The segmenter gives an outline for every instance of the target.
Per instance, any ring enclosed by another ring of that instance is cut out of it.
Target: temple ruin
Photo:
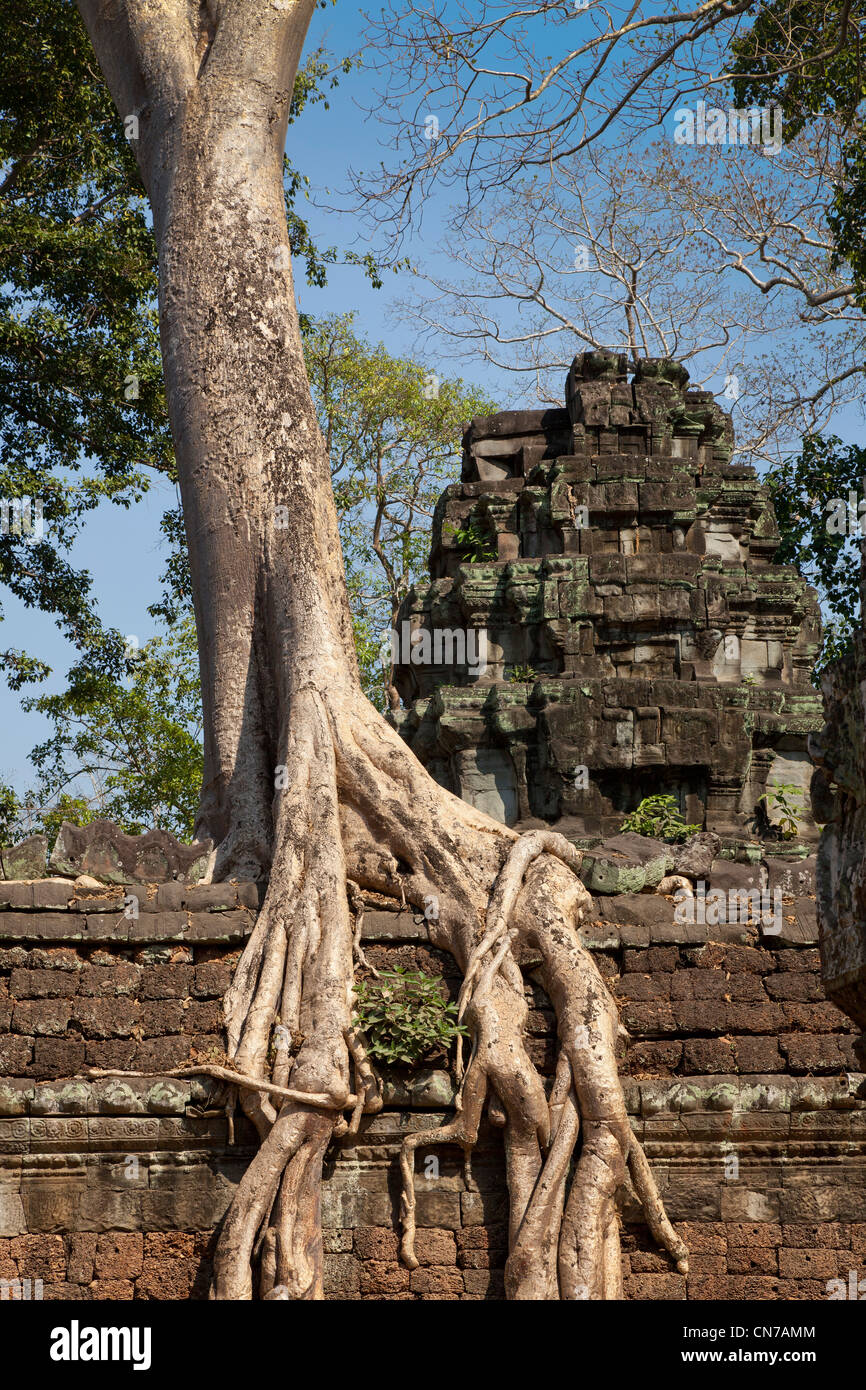
[[[398,620],[410,629],[394,679],[406,708],[394,714],[406,740],[440,783],[518,830],[549,823],[573,839],[612,833],[646,794],[674,794],[686,819],[733,841],[772,830],[760,799],[769,785],[796,786],[801,794],[800,841],[818,838],[806,795],[811,774],[805,738],[822,723],[820,698],[810,681],[821,633],[816,595],[792,567],[774,564],[778,533],[769,494],[752,468],[731,464],[732,424],[708,392],[688,390],[686,369],[670,360],[642,360],[629,378],[625,357],[594,352],[577,356],[567,376],[565,409],[505,413],[473,420],[465,434],[461,481],[446,490],[434,517],[429,583],[415,586]],[[487,662],[481,670],[447,661],[453,646],[439,634],[483,632]]]

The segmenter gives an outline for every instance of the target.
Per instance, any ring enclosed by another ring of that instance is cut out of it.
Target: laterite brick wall
[[[231,1147],[218,1084],[201,1078],[168,1079],[159,1073],[221,1050],[220,999],[255,917],[257,894],[252,885],[77,888],[73,880],[0,884],[0,1280],[41,1280],[42,1296],[81,1299],[186,1299],[206,1296],[213,1232],[256,1145],[242,1116]],[[596,915],[583,929],[629,1030],[621,1061],[628,1106],[674,1221],[692,1250],[689,1276],[679,1276],[650,1240],[629,1192],[623,1192],[625,1293],[627,1298],[827,1299],[836,1281],[866,1280],[866,1089],[854,1049],[855,1027],[822,996],[811,902],[792,905],[782,937],[762,939],[757,928],[678,926],[670,902],[645,895],[596,900]],[[484,1130],[467,1186],[459,1149],[422,1149],[416,1163],[419,1270],[408,1271],[397,1261],[398,1148],[407,1129],[440,1127],[450,1118],[454,1086],[441,1066],[389,1076],[384,1110],[328,1158],[323,1202],[328,1292],[333,1299],[501,1299],[507,1211],[500,1135]],[[369,910],[365,919],[366,952],[375,965],[405,965],[439,975],[453,996],[460,980],[451,959],[430,945],[425,924],[407,914]],[[541,988],[529,982],[530,1052],[548,1075],[555,1061],[551,1011]],[[80,1077],[86,1067],[152,1072],[146,1079]],[[138,896],[138,917],[124,915],[124,892]]]

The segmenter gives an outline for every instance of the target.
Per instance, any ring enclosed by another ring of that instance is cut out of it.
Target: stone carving
[[[30,880],[45,878],[48,873],[48,841],[45,835],[34,835],[13,846],[0,849],[0,876],[5,880],[21,879]]]
[[[109,883],[140,882],[155,883],[178,879],[194,883],[205,875],[212,845],[210,841],[185,846],[165,830],[155,829],[138,836],[127,835],[110,821],[98,820],[80,828],[64,820],[48,864],[52,873],[73,877],[86,874]]]
[[[861,1026],[866,1026],[866,777],[866,715],[863,708],[866,685],[866,639],[861,632],[856,638],[851,652],[825,672],[823,682],[826,722],[820,733],[811,735],[808,747],[818,767],[811,782],[815,818],[826,823],[817,853],[817,893],[823,980],[829,997]]]
[[[804,792],[799,838],[814,842],[818,832],[808,810],[807,734],[821,725],[820,702],[809,678],[821,634],[816,595],[792,567],[774,564],[779,537],[769,495],[751,467],[731,465],[732,426],[709,393],[687,389],[686,370],[670,360],[643,360],[630,379],[625,359],[607,352],[577,356],[567,377],[565,409],[505,413],[473,420],[465,434],[462,480],[444,491],[434,519],[429,581],[408,594],[398,622],[409,625],[411,658],[396,667],[395,683],[406,707],[392,714],[407,741],[436,778],[451,790],[520,830],[550,822],[574,839],[611,834],[644,795],[674,793],[687,820],[732,841],[774,834],[759,800],[769,784],[796,783]],[[449,640],[452,632],[486,633],[486,668],[454,659],[470,645]],[[468,562],[465,535],[469,527],[492,558]]]

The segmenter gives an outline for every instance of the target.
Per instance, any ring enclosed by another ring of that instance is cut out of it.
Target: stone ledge
[[[54,873],[73,876],[89,874],[108,882],[120,883],[131,880],[147,882],[176,880],[195,881],[204,877],[213,845],[209,841],[191,845],[183,844],[164,830],[152,830],[130,837],[110,821],[98,820],[80,828],[69,822],[62,822],[48,865]]]
[[[117,916],[103,906],[96,912],[53,911],[47,912],[16,910],[0,912],[0,941],[23,942],[61,942],[112,941],[131,944],[144,942],[242,944],[252,931],[256,916],[250,908],[212,908],[202,911],[141,911],[139,917],[127,918],[121,910]]]
[[[21,1077],[0,1079],[0,1117],[113,1115],[126,1116],[183,1115],[189,1106],[206,1108],[223,1088],[222,1082],[206,1077],[176,1078],[155,1074],[141,1077],[76,1077],[64,1080],[43,1082]],[[383,1087],[384,1105],[417,1110],[433,1110],[454,1105],[455,1087],[450,1074],[443,1069],[420,1068],[409,1078],[385,1078]]]
[[[208,841],[186,845],[164,830],[152,829],[140,835],[127,835],[117,825],[105,820],[97,820],[81,828],[66,820],[62,823],[50,857],[46,835],[31,836],[17,845],[0,850],[0,877],[7,880],[20,878],[45,879],[51,873],[70,878],[85,873],[112,883],[134,880],[139,882],[198,881],[206,875],[213,845]]]
[[[609,951],[625,948],[639,949],[659,945],[697,946],[711,944],[735,944],[765,947],[769,949],[808,948],[818,946],[817,931],[790,932],[784,929],[777,935],[758,932],[758,928],[733,924],[721,924],[714,926],[691,924],[624,925],[601,920],[582,923],[580,930],[581,939],[590,950]]]
[[[399,911],[395,912],[375,910],[364,912],[361,934],[363,940],[374,941],[430,941],[429,929],[421,914],[408,911]]]
[[[73,880],[56,877],[43,879],[0,881],[0,913],[9,910],[42,912],[47,910],[91,913],[123,913],[127,906],[142,915],[168,911],[223,912],[240,907],[255,911],[260,905],[260,886],[251,882],[189,885],[182,882],[158,883],[126,882],[118,884],[100,884],[84,876]],[[127,898],[135,898],[134,904],[128,904]]]
[[[629,1114],[649,1118],[662,1114],[745,1112],[788,1113],[830,1111],[866,1111],[866,1074],[854,1073],[841,1077],[791,1077],[771,1075],[716,1075],[638,1080],[623,1076],[622,1082]],[[133,1116],[183,1115],[189,1106],[206,1108],[222,1088],[222,1083],[206,1077],[174,1078],[156,1074],[139,1077],[79,1078],[41,1083],[24,1077],[0,1079],[0,1118],[104,1115]],[[451,1109],[456,1087],[445,1069],[423,1068],[410,1078],[385,1079],[384,1105],[394,1107],[398,1122],[402,1108],[424,1111]]]
[[[866,1110],[866,1074],[851,1073],[840,1077],[789,1077],[782,1075],[713,1075],[702,1077],[662,1078],[639,1080],[622,1078],[629,1113],[650,1117],[664,1112],[674,1114],[709,1111],[724,1112],[765,1112],[786,1113],[795,1111]]]
[[[178,882],[141,884],[136,882],[108,885],[57,878],[0,882],[0,941],[80,941],[93,940],[238,943],[247,938],[260,903],[261,886],[251,882],[197,885]],[[750,923],[676,923],[673,899],[649,893],[629,893],[594,899],[590,917],[580,927],[581,940],[591,949],[606,951],[662,945],[701,945],[713,942],[763,945],[769,948],[807,947],[819,944],[814,900],[803,898],[784,902],[781,933],[775,934]],[[373,942],[430,942],[429,927],[419,912],[374,910],[365,912],[361,938]]]
[[[121,905],[80,898],[74,901],[80,911],[57,909],[42,911],[16,903],[0,913],[0,941],[23,942],[75,942],[109,940],[120,942],[206,942],[228,944],[243,943],[251,932],[255,917],[252,907],[209,907],[201,911],[160,911],[159,898],[139,904],[139,918],[127,919]],[[806,948],[818,945],[817,929],[798,919],[776,935],[760,932],[754,926],[734,924],[705,925],[656,920],[649,923],[625,924],[600,918],[583,922],[580,929],[581,939],[590,950],[613,951],[622,948],[644,948],[655,945],[702,945],[713,943],[759,944],[768,948]],[[431,942],[427,924],[411,914],[376,911],[365,915],[361,936],[365,941],[386,943]]]
[[[91,1157],[103,1156],[116,1162],[132,1154],[154,1161],[170,1154],[206,1160],[213,1154],[247,1163],[257,1150],[254,1129],[236,1129],[236,1143],[229,1146],[225,1116],[187,1114],[167,1116],[28,1116],[0,1119],[0,1194],[13,1173],[34,1179],[34,1168],[46,1163],[77,1169]],[[774,1158],[800,1163],[814,1158],[829,1164],[843,1160],[857,1166],[866,1187],[866,1120],[862,1112],[849,1116],[827,1111],[790,1115],[702,1112],[686,1117],[667,1114],[651,1119],[629,1116],[631,1128],[653,1162],[664,1159],[684,1165],[715,1163],[729,1151],[758,1164]],[[413,1112],[383,1112],[375,1129],[363,1123],[357,1134],[339,1141],[333,1155],[337,1164],[393,1169],[400,1146],[407,1133],[429,1132],[431,1147],[436,1147],[435,1131],[447,1125],[452,1112],[417,1111]],[[475,1152],[473,1166],[477,1173],[499,1155],[483,1139]]]
[[[141,1247],[162,1250],[178,1270],[189,1263],[194,1232],[210,1232],[219,1223],[249,1160],[247,1151],[125,1152],[115,1154],[53,1154],[11,1158],[0,1168],[0,1237],[26,1237],[5,1251],[11,1259],[60,1263],[65,1239],[77,1257],[76,1281],[87,1255],[88,1233],[109,1233],[96,1258],[116,1262],[139,1258]],[[865,1227],[862,1218],[866,1166],[859,1155],[848,1161],[805,1154],[788,1164],[782,1154],[756,1159],[745,1153],[739,1157],[739,1181],[724,1181],[717,1149],[703,1157],[687,1155],[680,1151],[653,1160],[653,1168],[670,1216],[693,1251],[693,1281],[705,1282],[716,1252],[730,1247],[736,1261],[779,1248],[792,1268],[818,1258],[828,1264],[820,1278],[861,1265]],[[370,1160],[352,1151],[327,1176],[322,1193],[326,1251],[350,1251],[352,1244],[369,1271],[398,1272],[408,1288],[409,1274],[396,1264],[399,1204],[390,1161]],[[496,1270],[487,1268],[486,1251],[504,1256],[504,1226],[507,1216],[501,1157],[488,1168],[479,1167],[477,1190],[469,1190],[451,1164],[434,1185],[417,1174],[416,1195],[420,1248],[426,1228],[434,1228],[427,1239],[440,1248],[454,1230],[467,1287],[482,1289]],[[652,1242],[635,1202],[627,1194],[623,1211],[625,1268],[668,1268]],[[756,1296],[740,1279],[720,1296],[738,1299]],[[53,1296],[87,1298],[88,1286],[75,1281]],[[785,1294],[774,1279],[765,1296],[775,1299],[794,1296],[792,1283]],[[92,1285],[96,1297],[117,1297],[116,1285]],[[804,1284],[799,1297],[823,1296],[824,1286]],[[187,1297],[157,1290],[145,1297]],[[672,1279],[676,1276],[638,1274],[638,1279]],[[40,1273],[38,1265],[27,1264],[21,1274]],[[481,1227],[499,1228],[490,1242]],[[665,1296],[657,1289],[632,1296]]]

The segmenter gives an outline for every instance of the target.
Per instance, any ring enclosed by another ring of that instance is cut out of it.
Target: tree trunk
[[[684,1268],[686,1252],[664,1215],[648,1166],[631,1133],[614,1061],[617,1010],[576,930],[588,895],[576,876],[580,854],[551,831],[520,837],[439,788],[360,692],[329,467],[307,381],[298,324],[282,190],[282,155],[292,86],[314,0],[210,0],[192,25],[186,0],[80,0],[81,10],[121,117],[139,116],[137,154],[153,212],[159,259],[161,333],[166,385],[191,560],[204,699],[205,777],[197,833],[217,843],[214,877],[268,877],[267,898],[225,1001],[228,1055],[262,1142],[226,1215],[215,1258],[214,1297],[235,1299],[268,1298],[321,1298],[320,1186],[323,1156],[330,1141],[382,1106],[378,1085],[352,1021],[353,929],[346,886],[371,889],[415,905],[437,899],[432,941],[453,954],[465,975],[461,1001],[473,1043],[455,1121],[444,1131],[410,1137],[404,1145],[403,1258],[414,1265],[414,1149],[424,1143],[454,1142],[471,1151],[486,1101],[504,1130],[511,1211],[507,1290],[513,1298],[621,1297],[615,1195],[628,1167],[654,1232]],[[526,949],[538,956],[557,1018],[561,1054],[550,1099],[523,1045],[526,1006],[519,962]],[[568,1177],[582,1119],[584,1131],[574,1176]]]

